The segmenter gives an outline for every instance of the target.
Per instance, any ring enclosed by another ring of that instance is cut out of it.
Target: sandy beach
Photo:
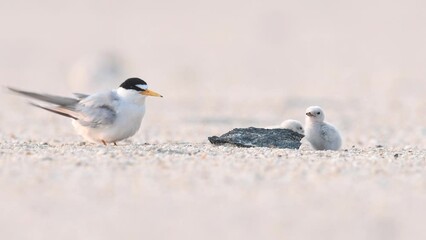
[[[425,16],[415,1],[398,1],[385,5],[379,1],[362,1],[344,4],[337,1],[267,2],[219,1],[202,4],[196,1],[143,2],[129,1],[104,4],[94,0],[71,3],[51,3],[44,5],[6,1],[0,9],[0,85],[0,194],[0,239],[103,239],[419,239],[426,238],[423,222],[426,218],[426,77]],[[130,139],[108,146],[86,143],[74,131],[69,120],[29,106],[24,98],[8,93],[5,85],[38,92],[70,96],[74,92],[88,93],[117,87],[125,78],[134,76],[145,79],[151,88],[166,97],[147,99],[147,111],[139,132]],[[313,151],[305,140],[299,150],[213,146],[206,137],[222,134],[236,127],[264,127],[278,124],[286,119],[304,120],[304,111],[310,105],[319,105],[325,110],[327,120],[341,131],[344,145],[340,151]]]
[[[356,148],[335,152],[322,152],[307,150],[284,150],[261,148],[248,149],[224,147],[215,147],[206,143],[195,143],[127,144],[123,146],[109,147],[57,142],[33,142],[14,140],[2,145],[1,184],[2,235],[12,239],[132,239],[148,238],[153,239],[185,238],[218,239],[258,239],[262,238],[279,239],[284,235],[294,239],[327,239],[398,239],[403,238],[420,239],[424,237],[422,220],[426,211],[424,204],[426,183],[424,179],[426,151],[416,148]]]

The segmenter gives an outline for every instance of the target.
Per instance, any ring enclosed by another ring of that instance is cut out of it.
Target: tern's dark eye
[[[317,111],[317,115],[320,115],[322,113],[318,112]]]

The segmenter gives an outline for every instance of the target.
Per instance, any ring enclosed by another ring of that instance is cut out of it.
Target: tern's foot
[[[115,142],[112,143],[116,146],[117,146],[117,143]]]
[[[106,142],[103,140],[101,140],[103,144],[103,145],[107,146]]]

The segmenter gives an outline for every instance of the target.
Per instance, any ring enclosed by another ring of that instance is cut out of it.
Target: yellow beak
[[[140,92],[141,95],[149,96],[162,97],[164,97],[160,94],[155,92],[148,89],[145,90]]]

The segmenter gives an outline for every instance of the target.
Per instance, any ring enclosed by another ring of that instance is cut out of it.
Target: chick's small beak
[[[140,92],[141,95],[149,96],[160,97],[164,97],[160,94],[155,92],[148,89],[145,90]]]
[[[307,112],[306,115],[310,117],[311,117],[315,116],[310,112]]]

